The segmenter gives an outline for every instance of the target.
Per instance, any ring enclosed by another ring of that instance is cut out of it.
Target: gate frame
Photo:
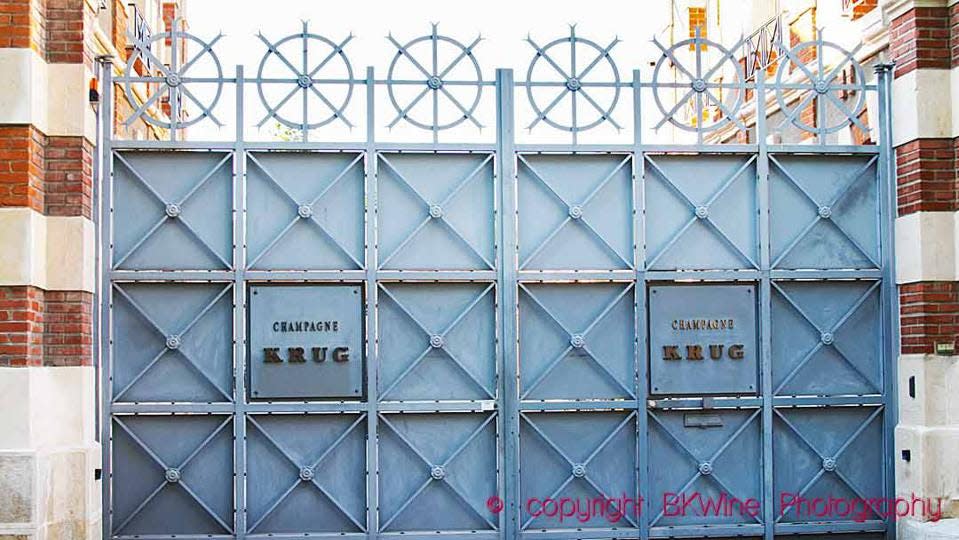
[[[769,153],[814,153],[818,155],[878,155],[880,269],[857,272],[855,277],[880,280],[883,396],[862,400],[863,405],[883,408],[883,483],[888,497],[895,497],[894,430],[898,416],[896,366],[899,354],[898,299],[894,267],[895,170],[892,146],[891,92],[892,64],[876,65],[879,112],[878,146],[771,144],[766,140],[766,99],[756,99],[756,144],[646,144],[642,139],[642,91],[652,85],[642,81],[639,70],[632,70],[632,81],[623,85],[633,90],[634,141],[627,145],[516,144],[514,95],[524,84],[515,82],[512,68],[495,70],[496,144],[378,144],[375,139],[376,87],[384,82],[375,79],[374,67],[366,67],[364,80],[367,112],[365,142],[340,144],[304,142],[261,143],[245,141],[244,95],[247,81],[242,64],[236,67],[236,77],[222,80],[235,85],[237,134],[233,142],[153,141],[117,141],[113,135],[114,81],[110,59],[102,59],[103,91],[99,139],[97,196],[98,278],[96,327],[100,392],[100,439],[103,445],[103,539],[111,538],[112,414],[213,412],[232,416],[235,441],[246,439],[246,414],[267,409],[246,402],[246,280],[349,280],[364,284],[366,320],[366,374],[373,374],[377,356],[376,336],[379,277],[406,281],[464,278],[463,272],[390,272],[377,269],[377,169],[379,152],[486,152],[493,153],[495,213],[496,269],[472,280],[496,283],[498,389],[502,409],[497,409],[498,482],[508,506],[499,516],[499,532],[491,534],[443,534],[448,538],[533,537],[533,533],[520,534],[519,447],[520,412],[562,409],[561,405],[525,406],[519,398],[518,337],[519,284],[525,279],[517,261],[517,155],[524,153],[619,153],[632,155],[633,214],[644,213],[646,153],[756,154],[760,268],[754,271],[697,271],[696,280],[751,280],[758,285],[761,393],[751,405],[761,409],[762,430],[764,539],[772,540],[776,531],[773,506],[773,395],[770,327],[773,279],[793,277],[827,278],[850,277],[842,271],[770,270]],[[116,404],[112,402],[112,285],[115,279],[230,282],[234,289],[234,402],[218,407],[187,405]],[[110,268],[113,238],[111,217],[114,152],[126,150],[225,151],[233,154],[233,270],[207,272],[189,277],[172,277],[164,272],[115,271]],[[303,151],[364,152],[364,186],[366,191],[364,269],[356,271],[259,272],[246,269],[244,232],[246,153],[254,151]],[[624,271],[536,272],[541,281],[573,281],[588,279],[633,283],[634,329],[638,340],[634,348],[637,399],[614,403],[593,403],[587,408],[617,407],[637,412],[636,482],[644,499],[649,502],[649,482],[639,482],[649,469],[647,328],[646,293],[649,282],[691,278],[688,272],[646,270],[642,220],[632,219],[634,269]],[[382,411],[375,377],[367,376],[365,401],[356,406],[333,403],[288,404],[280,408],[290,412],[352,411],[367,415],[367,476],[376,476],[378,415]],[[367,533],[316,535],[312,537],[389,537],[395,534],[378,534],[378,491],[375,480],[367,480]],[[245,481],[234,481],[235,538],[246,538]],[[246,475],[246,444],[234,443],[233,470],[237,479]],[[786,526],[777,532],[853,532],[861,528]],[[586,533],[549,533],[553,538],[592,534],[626,537],[628,532],[592,528]],[[842,398],[810,398],[802,402],[813,405],[842,405]],[[757,71],[756,96],[766,96],[765,70]],[[640,538],[648,538],[652,532],[645,517],[639,520]],[[895,520],[885,520],[885,538],[895,538]],[[461,406],[462,412],[484,410],[475,406]],[[714,535],[723,527],[701,527]],[[386,410],[406,411],[402,406]]]

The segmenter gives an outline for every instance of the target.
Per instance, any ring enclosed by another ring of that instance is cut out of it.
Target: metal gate
[[[113,81],[130,96],[146,87],[146,101],[129,116],[156,125],[170,140],[125,141],[104,127],[100,226],[105,538],[515,538],[786,537],[794,534],[892,538],[895,526],[881,511],[824,515],[782,497],[862,500],[892,495],[893,360],[897,349],[891,234],[893,185],[889,139],[889,66],[877,66],[877,80],[869,83],[853,54],[819,38],[783,51],[771,82],[762,68],[747,80],[735,56],[743,52],[697,37],[662,49],[654,70],[622,81],[611,50],[573,33],[532,49],[527,81],[515,81],[509,68],[485,78],[474,47],[437,32],[401,43],[386,79],[354,76],[344,46],[305,29],[267,45],[257,77],[224,76],[215,44],[178,30],[138,42],[122,75],[105,74],[104,118],[112,118]],[[269,378],[261,362],[320,364],[326,356],[280,358],[252,347],[269,325],[256,317],[303,305],[359,322],[353,357],[337,379]],[[483,90],[496,122],[491,142],[441,143],[444,130],[484,124]],[[194,123],[223,123],[235,115],[229,142],[181,140]],[[356,122],[364,117],[363,141],[311,142],[325,125]],[[385,143],[376,135],[389,122],[423,128],[430,142]],[[302,140],[255,142],[246,132],[257,122],[278,122]],[[525,122],[569,134],[569,143],[518,143]],[[591,129],[632,125],[632,140],[624,144],[582,143]],[[769,136],[789,133],[810,133],[813,143],[795,144]],[[862,120],[868,95],[879,118],[870,131]],[[880,143],[841,144],[843,132],[870,137]],[[348,70],[345,79],[327,77],[326,66],[339,61]],[[173,46],[172,66],[155,58],[165,41]],[[285,77],[268,76],[262,66],[269,61],[284,65]],[[678,142],[647,140],[662,125]],[[248,96],[258,96],[264,119],[252,118]],[[178,63],[177,44],[189,43],[192,60]],[[520,118],[516,101],[526,98],[534,118]],[[160,74],[143,76],[136,63],[150,60]],[[235,100],[228,115],[218,100],[231,89]],[[452,47],[450,65],[437,64],[437,51]],[[264,92],[271,83],[282,87],[283,103]],[[199,61],[209,61],[215,76],[197,73]],[[690,334],[714,342],[669,341]],[[458,81],[449,74],[465,65],[467,76]],[[152,112],[165,95],[169,113]],[[346,100],[327,97],[338,88]]]

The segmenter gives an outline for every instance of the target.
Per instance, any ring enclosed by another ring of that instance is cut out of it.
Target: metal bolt
[[[165,83],[170,87],[175,87],[179,86],[182,82],[180,75],[177,73],[171,73],[165,77]]]
[[[427,85],[430,89],[435,90],[440,89],[443,85],[443,81],[437,76],[432,76],[427,79]]]
[[[168,349],[173,350],[178,349],[181,344],[181,338],[177,335],[171,335],[166,338],[165,344]]]
[[[568,90],[575,92],[582,88],[582,83],[578,78],[572,77],[566,81],[566,86]]]
[[[310,76],[306,75],[300,75],[297,79],[297,83],[300,87],[304,89],[308,88],[312,86],[313,82]]]
[[[442,348],[445,343],[443,336],[436,334],[431,336],[429,342],[431,347],[436,348]]]
[[[570,345],[575,348],[581,348],[585,346],[585,340],[584,336],[579,334],[571,335],[570,341]]]
[[[706,476],[710,475],[713,471],[713,467],[711,463],[707,461],[699,463],[698,470],[702,475]]]
[[[443,217],[444,213],[443,208],[439,205],[434,205],[429,206],[429,214],[431,218],[435,219],[439,219]]]
[[[824,458],[822,461],[822,467],[824,471],[830,472],[835,471],[837,466],[836,462],[834,458]]]
[[[586,468],[585,464],[574,464],[572,467],[572,475],[577,478],[582,478],[586,476]]]
[[[302,467],[299,471],[299,477],[301,481],[307,482],[311,481],[314,477],[315,473],[311,467]]]
[[[709,212],[707,206],[698,206],[695,210],[695,216],[700,219],[705,219],[709,216]]]
[[[570,206],[568,213],[570,218],[577,220],[583,217],[583,211],[582,207],[578,205]]]
[[[698,93],[701,93],[705,91],[707,87],[707,84],[705,80],[701,78],[698,78],[693,80],[691,84],[691,88]]]
[[[166,205],[165,210],[166,215],[171,218],[177,218],[181,213],[181,209],[178,204],[171,203]]]
[[[431,467],[430,472],[430,476],[435,480],[441,480],[446,477],[446,472],[444,467],[440,465],[436,465]]]
[[[821,335],[821,342],[825,345],[831,345],[834,341],[834,337],[832,333],[830,332],[823,332]]]
[[[818,215],[823,219],[831,219],[831,207],[823,205],[818,208]]]
[[[176,468],[167,468],[164,474],[165,480],[170,483],[176,483],[181,479],[181,475],[180,471]]]
[[[829,90],[829,84],[826,80],[817,80],[814,84],[814,89],[817,93],[822,94],[826,94]]]
[[[302,218],[305,219],[311,218],[313,214],[313,210],[311,206],[305,204],[299,206],[297,210],[298,215]]]

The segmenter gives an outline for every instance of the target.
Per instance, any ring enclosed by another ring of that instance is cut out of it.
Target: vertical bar
[[[642,144],[642,110],[641,75],[640,70],[635,69],[632,77],[634,130],[633,155],[633,261],[635,273],[634,298],[635,337],[634,346],[635,378],[635,392],[637,403],[637,432],[636,459],[637,467],[636,482],[639,498],[636,505],[639,510],[640,539],[646,540],[649,536],[649,488],[648,484],[649,470],[647,395],[648,391],[648,364],[647,360],[648,338],[646,295],[647,288],[645,267],[646,263],[645,224],[645,161]]]
[[[505,525],[502,537],[509,539],[519,538],[519,440],[517,330],[518,308],[516,294],[517,263],[515,150],[514,78],[512,69],[496,69],[497,150],[499,157],[500,198],[501,222],[499,244],[501,248],[497,274],[501,291],[502,328],[499,354],[503,360],[502,394],[504,433],[504,475]]]
[[[760,351],[762,406],[762,432],[763,464],[762,471],[764,534],[765,540],[773,540],[775,532],[773,469],[773,400],[771,344],[771,303],[772,299],[770,259],[770,236],[769,163],[767,146],[766,89],[765,81],[766,69],[756,70],[756,89],[754,93],[756,101],[756,136],[758,149],[757,164],[757,198],[759,213],[760,289],[759,293],[760,311]]]
[[[102,491],[102,538],[108,540],[112,533],[112,435],[112,371],[111,344],[112,340],[111,321],[111,302],[112,292],[109,274],[112,263],[112,149],[114,96],[112,59],[106,57],[102,62],[102,90],[99,114],[101,119],[99,136],[101,163],[98,180],[98,212],[99,260],[100,268],[98,293],[99,299],[99,366],[101,409],[100,435],[102,470],[101,475]]]
[[[377,161],[375,143],[375,80],[373,67],[366,67],[366,101],[367,115],[366,122],[365,173],[366,206],[365,213],[366,239],[365,244],[366,288],[365,309],[366,313],[367,427],[367,536],[371,539],[377,538],[379,525],[378,482],[378,424],[377,409],[378,397],[377,386],[378,352],[377,321],[377,298],[378,294],[376,273],[378,268],[377,251],[378,246],[376,237],[378,200],[377,193]]]
[[[245,239],[245,192],[246,160],[244,138],[244,66],[236,65],[236,134],[234,146],[233,207],[233,260],[235,273],[234,290],[234,377],[234,417],[233,424],[234,434],[235,534],[238,539],[246,538],[247,528],[246,481],[247,476],[246,447],[247,438],[246,425],[246,328]]]
[[[892,76],[894,63],[883,63],[876,66],[879,112],[879,146],[878,175],[880,199],[880,245],[883,282],[881,286],[881,332],[884,342],[882,353],[883,369],[883,383],[885,409],[883,413],[884,431],[884,488],[886,497],[895,497],[895,443],[894,432],[898,419],[898,396],[897,364],[900,352],[898,293],[895,278],[895,262],[893,220],[896,214],[896,175],[895,158],[892,148],[892,119],[891,115],[892,93]],[[896,533],[895,521],[886,517],[886,538],[893,539]]]

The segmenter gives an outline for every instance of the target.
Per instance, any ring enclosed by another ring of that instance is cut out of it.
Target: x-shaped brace
[[[277,509],[280,505],[292,492],[298,486],[304,482],[310,483],[319,491],[345,516],[361,531],[365,531],[365,525],[353,517],[333,495],[319,483],[315,470],[364,419],[365,415],[360,414],[357,419],[326,448],[319,457],[310,464],[303,464],[289,453],[252,415],[247,416],[248,421],[270,442],[272,446],[296,468],[298,476],[297,480],[286,489],[277,497],[257,520],[248,528],[248,532],[252,532]]]
[[[130,514],[122,523],[115,527],[115,531],[121,531],[166,487],[172,484],[180,487],[186,493],[210,516],[226,531],[232,535],[233,528],[223,520],[190,488],[182,477],[182,471],[231,421],[231,417],[228,417],[209,435],[181,462],[175,467],[171,467],[153,451],[122,421],[118,417],[114,417],[114,421],[152,461],[156,463],[164,472],[164,479]]]
[[[692,210],[693,216],[677,231],[648,263],[647,267],[652,267],[682,236],[695,222],[700,221],[707,225],[720,240],[735,251],[742,260],[756,268],[756,264],[751,256],[747,254],[734,242],[725,233],[712,218],[709,211],[710,207],[740,176],[756,159],[755,155],[749,158],[728,177],[719,187],[702,205],[698,205],[689,198],[669,177],[661,167],[647,155],[646,160],[661,179],[665,186],[688,206]]]
[[[569,336],[568,344],[561,353],[554,358],[544,369],[540,375],[535,378],[521,395],[521,399],[526,399],[546,378],[569,353],[575,349],[585,352],[585,357],[590,359],[595,366],[599,367],[603,374],[631,397],[635,397],[634,391],[624,384],[599,360],[597,355],[590,350],[587,338],[589,334],[633,288],[633,283],[627,286],[608,304],[604,308],[590,324],[580,332],[572,332],[558,317],[533,295],[526,285],[521,283],[520,288],[534,304],[545,314],[564,332]]]
[[[302,204],[291,194],[287,191],[268,169],[252,154],[248,154],[249,159],[259,168],[274,187],[296,206],[297,214],[247,266],[252,267],[279,243],[300,220],[305,219],[314,224],[329,242],[350,259],[359,269],[364,265],[330,233],[326,229],[318,220],[313,211],[313,206],[335,186],[359,162],[363,159],[363,153],[356,156],[321,192],[308,202]]]
[[[379,154],[379,158],[391,171],[398,182],[420,201],[425,207],[427,215],[388,256],[383,259],[379,265],[382,269],[413,240],[423,228],[432,221],[437,221],[444,225],[452,235],[487,265],[487,269],[494,269],[493,263],[477,250],[458,230],[449,220],[446,211],[449,204],[459,193],[493,158],[492,154],[488,155],[484,160],[455,185],[452,191],[440,202],[433,204],[410,183],[405,177],[383,154]]]
[[[224,164],[232,159],[232,154],[227,154],[180,198],[174,202],[169,202],[153,188],[150,184],[120,153],[116,153],[115,157],[132,175],[158,202],[164,206],[164,215],[141,236],[140,240],[114,263],[114,268],[118,267],[143,246],[161,226],[169,220],[179,222],[207,251],[218,259],[228,269],[232,265],[205,241],[188,221],[182,213],[184,205]]]
[[[380,289],[428,338],[428,343],[424,350],[395,379],[388,387],[381,392],[381,396],[385,397],[405,379],[427,356],[432,350],[441,350],[475,385],[481,389],[484,395],[490,398],[494,398],[493,393],[446,347],[446,337],[479,303],[495,286],[491,284],[474,299],[442,330],[438,333],[433,332],[415,316],[385,287],[381,285]]]
[[[470,434],[465,441],[458,446],[443,462],[438,464],[433,462],[426,456],[398,429],[387,419],[382,413],[379,417],[381,422],[415,455],[428,467],[428,477],[381,526],[381,530],[386,530],[415,500],[426,488],[434,482],[441,482],[445,485],[477,516],[492,528],[496,529],[496,524],[490,520],[485,514],[476,509],[465,494],[448,479],[448,469],[451,462],[468,447],[496,416],[495,414],[490,414],[485,421]]]
[[[604,177],[580,203],[574,204],[569,202],[557,192],[535,168],[520,154],[518,158],[530,172],[533,178],[537,179],[547,190],[567,211],[567,215],[560,224],[553,229],[525,259],[519,269],[525,269],[530,262],[546,248],[549,244],[563,229],[568,224],[575,221],[584,227],[593,237],[599,241],[603,248],[619,260],[628,268],[633,268],[632,263],[624,257],[613,247],[605,239],[590,223],[585,214],[585,208],[595,197],[615,176],[632,157],[626,156],[613,170]]]
[[[778,409],[773,409],[776,415],[814,454],[822,460],[822,466],[817,473],[799,490],[799,498],[802,498],[821,477],[828,472],[835,474],[842,482],[862,500],[869,500],[851,481],[839,468],[838,459],[882,411],[883,407],[878,407],[874,411],[839,448],[834,455],[828,456],[822,452],[789,421]],[[776,519],[777,523],[784,519],[794,507],[792,507],[784,511],[780,510],[780,514]]]
[[[182,328],[177,333],[167,333],[120,285],[114,284],[114,290],[121,295],[150,327],[163,337],[165,341],[164,347],[118,392],[113,396],[113,401],[117,401],[128,391],[168,352],[175,351],[179,353],[195,371],[199,374],[222,395],[229,401],[233,401],[231,396],[227,393],[208,375],[202,369],[186,352],[182,347],[183,338],[220,300],[231,288],[230,284],[226,286]]]
[[[316,88],[314,76],[334,58],[338,55],[343,55],[344,47],[354,38],[352,34],[335,46],[331,52],[312,69],[308,72],[307,59],[305,53],[308,49],[309,35],[305,21],[302,36],[304,55],[302,69],[296,68],[284,54],[278,49],[277,45],[269,41],[261,32],[256,36],[265,44],[269,52],[275,55],[297,77],[291,82],[309,81],[306,86],[296,86],[275,106],[268,109],[266,114],[256,126],[260,127],[270,119],[276,117],[277,112],[291,99],[295,96],[298,91],[302,91],[303,101],[303,122],[300,128],[305,131],[309,127],[307,98],[309,89],[331,110],[334,118],[338,118],[350,128],[355,127],[346,117],[342,108],[337,107],[321,92]]]
[[[777,267],[782,261],[820,221],[826,221],[833,225],[869,262],[878,267],[879,265],[874,256],[853,237],[845,229],[834,217],[833,210],[837,205],[841,203],[852,190],[862,179],[867,177],[866,173],[877,160],[878,156],[873,157],[853,174],[848,177],[849,181],[832,199],[822,206],[811,193],[773,156],[769,156],[770,162],[774,164],[805,198],[817,208],[817,215],[790,243],[775,260],[771,266]]]
[[[685,445],[656,415],[650,412],[648,414],[672,443],[692,460],[696,463],[696,471],[691,478],[684,483],[677,493],[685,493],[698,478],[707,478],[716,484],[726,493],[730,495],[735,494],[717,474],[713,465],[717,460],[760,414],[761,410],[757,409],[754,413],[745,420],[721,446],[706,459],[702,459]],[[665,514],[665,508],[651,521],[651,525],[655,525]],[[762,524],[762,519],[757,515],[752,515],[758,523]]]
[[[545,500],[554,499],[572,482],[578,478],[586,482],[605,500],[612,500],[607,494],[589,475],[588,469],[593,460],[605,449],[618,433],[634,419],[636,415],[635,411],[627,415],[600,443],[582,462],[577,462],[571,458],[544,432],[531,420],[527,414],[521,413],[522,417],[530,428],[556,453],[570,466],[570,474]],[[634,527],[638,525],[625,509],[621,509],[624,518]],[[530,516],[522,526],[524,530],[539,516]]]
[[[879,286],[880,282],[876,280],[854,303],[838,321],[829,328],[823,328],[812,319],[782,288],[778,283],[773,282],[773,286],[795,311],[814,329],[820,334],[820,339],[813,348],[809,350],[802,359],[787,375],[777,387],[775,393],[778,394],[791,381],[819,350],[830,345],[847,364],[869,384],[875,386],[872,377],[862,371],[842,350],[835,342],[835,335],[841,328],[859,309]]]

